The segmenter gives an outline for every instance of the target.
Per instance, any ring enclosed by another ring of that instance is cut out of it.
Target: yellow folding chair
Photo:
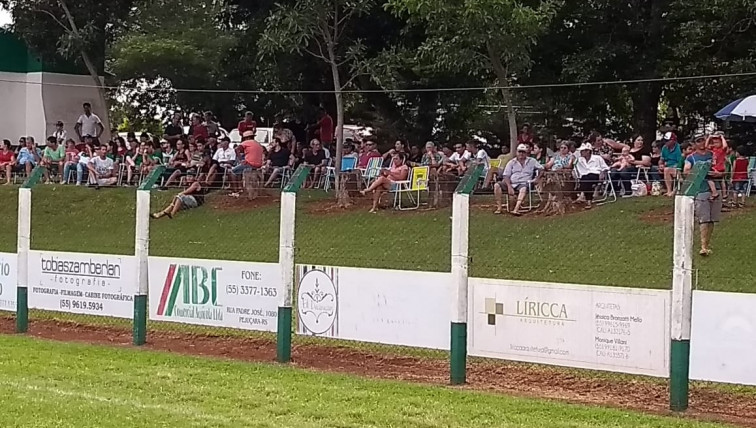
[[[409,210],[418,209],[420,205],[420,192],[428,190],[429,167],[426,166],[412,168],[409,175],[411,180],[398,181],[393,183],[392,188],[390,192],[394,194],[394,208],[401,210]],[[402,195],[406,193],[412,205],[406,206],[402,206]]]

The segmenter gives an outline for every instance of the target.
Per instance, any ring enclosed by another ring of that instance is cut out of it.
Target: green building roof
[[[43,61],[41,57],[32,52],[22,40],[12,33],[5,30],[0,29],[0,72],[26,73],[43,72],[47,72],[69,74],[88,75],[86,68],[77,64],[72,61],[59,57],[52,60]]]

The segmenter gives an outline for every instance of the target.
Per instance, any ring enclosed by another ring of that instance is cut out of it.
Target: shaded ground
[[[471,361],[468,366],[468,384],[465,388],[503,393],[638,410],[667,415],[668,392],[666,382],[656,379],[618,375],[597,374],[593,376],[575,373],[565,369],[486,360]],[[299,344],[292,349],[293,365],[324,371],[348,373],[371,377],[444,385],[448,383],[448,366],[445,360],[393,355],[349,348],[316,344]],[[178,333],[150,332],[147,348],[178,353],[265,362],[274,362],[276,344],[270,339],[255,339],[182,334]],[[726,422],[756,428],[756,396],[725,392],[711,387],[694,385],[691,390],[691,408],[686,415],[700,419]],[[73,341],[120,346],[131,346],[131,332],[126,329],[89,326],[50,320],[34,320],[28,333],[36,337],[65,341]],[[0,332],[13,332],[13,319],[0,317]]]

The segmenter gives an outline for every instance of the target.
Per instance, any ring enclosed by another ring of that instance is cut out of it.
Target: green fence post
[[[295,171],[281,194],[281,202],[279,248],[279,265],[281,272],[283,291],[279,304],[277,326],[277,361],[281,363],[291,362],[292,318],[293,298],[295,275],[295,262],[294,258],[295,240],[295,229],[296,195],[310,172],[310,167],[302,165]]]
[[[460,385],[466,383],[467,339],[468,278],[469,242],[469,199],[479,179],[484,174],[484,166],[481,164],[468,170],[459,183],[453,197],[451,259],[451,272],[453,284],[453,308],[451,316],[450,371],[450,380],[452,385]]]
[[[136,215],[135,254],[137,270],[136,275],[137,284],[135,284],[133,325],[132,340],[134,345],[139,346],[146,344],[147,331],[149,280],[148,264],[149,252],[150,228],[150,204],[151,190],[163,174],[165,167],[159,164],[144,180],[136,192]]]
[[[674,411],[684,411],[688,408],[689,400],[689,383],[690,345],[692,310],[692,280],[693,268],[692,264],[694,223],[694,198],[698,193],[710,169],[710,163],[697,163],[682,185],[680,194],[675,197],[672,298],[671,321],[670,374],[670,409]]]
[[[16,313],[16,333],[24,333],[28,331],[28,273],[29,271],[28,260],[30,248],[31,230],[32,189],[42,178],[44,171],[43,167],[39,166],[35,168],[19,190],[18,203],[17,259],[17,293],[16,300],[17,304]]]

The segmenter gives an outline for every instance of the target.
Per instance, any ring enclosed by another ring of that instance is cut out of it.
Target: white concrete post
[[[147,312],[149,285],[148,258],[149,254],[150,226],[150,200],[151,196],[149,190],[137,190],[136,195],[136,219],[135,242],[136,274],[137,283],[134,288],[135,295],[134,300],[133,339],[134,345],[142,345],[146,343],[146,334]]]
[[[277,332],[277,360],[282,363],[288,363],[291,358],[292,311],[295,275],[295,261],[294,257],[295,237],[296,193],[284,191],[281,195],[281,203],[279,245],[279,265],[283,290],[279,300]]]
[[[451,323],[451,346],[450,371],[452,384],[464,384],[466,379],[467,331],[468,302],[469,218],[469,195],[455,192],[453,196],[451,262],[451,271],[453,283]]]
[[[689,368],[692,307],[692,282],[693,268],[692,261],[694,226],[695,215],[694,210],[694,198],[689,196],[676,196],[675,201],[672,298],[671,321],[670,391],[670,406],[672,410],[679,411],[687,410],[688,404]]]
[[[31,214],[32,196],[30,188],[23,187],[19,189],[18,200],[17,261],[17,293],[16,300],[17,304],[16,319],[16,333],[25,333],[28,329],[28,287],[29,257],[31,234]]]

